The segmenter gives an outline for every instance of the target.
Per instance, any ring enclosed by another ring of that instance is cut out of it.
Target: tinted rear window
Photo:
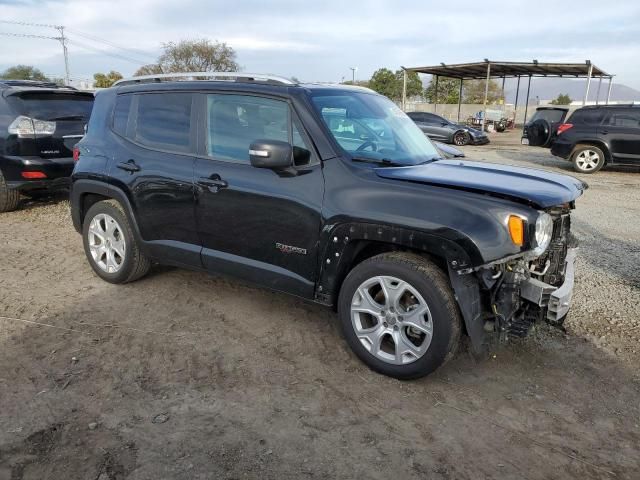
[[[612,111],[606,123],[611,126],[638,128],[640,127],[640,109],[628,110]]]
[[[534,120],[543,119],[550,123],[556,123],[561,122],[566,112],[562,110],[550,109],[544,109],[542,110],[537,110],[534,116],[531,120],[532,123]]]
[[[571,117],[569,123],[581,124],[590,125],[599,125],[602,121],[605,115],[605,110],[601,109],[582,109],[580,110],[576,110]]]
[[[17,101],[16,107],[21,114],[34,118],[44,120],[88,120],[90,116],[94,100],[93,96],[63,93],[27,92],[29,93],[23,93],[16,97]]]
[[[190,121],[192,97],[192,93],[160,93],[156,94],[140,94],[137,113],[135,140],[143,144],[152,147],[181,152],[189,152],[190,136]]]
[[[130,107],[132,99],[132,95],[122,95],[117,97],[116,104],[114,109],[113,118],[113,130],[121,136],[125,136],[126,132],[129,115]]]

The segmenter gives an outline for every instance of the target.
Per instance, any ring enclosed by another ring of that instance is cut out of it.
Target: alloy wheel
[[[579,153],[576,157],[576,164],[580,170],[587,171],[593,170],[598,167],[601,160],[600,155],[596,151],[589,149],[585,149]]]
[[[454,143],[458,146],[464,146],[466,143],[466,135],[463,133],[458,133],[454,135]]]
[[[119,271],[123,264],[125,259],[125,251],[126,245],[124,235],[120,226],[114,218],[107,214],[102,213],[97,215],[92,219],[87,233],[90,252],[94,262],[100,269],[107,273],[115,273]]]
[[[425,355],[433,337],[433,323],[427,303],[417,290],[407,282],[391,276],[377,276],[364,281],[355,291],[351,304],[351,322],[357,337],[365,348],[375,357],[387,363],[398,365],[412,363]]]

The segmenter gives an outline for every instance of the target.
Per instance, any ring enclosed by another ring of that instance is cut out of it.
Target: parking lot
[[[72,228],[66,199],[25,203],[20,210],[0,216],[0,479],[97,479],[340,478],[527,479],[570,478],[638,478],[640,474],[640,274],[640,171],[631,169],[606,170],[582,177],[591,187],[577,203],[572,227],[581,244],[573,306],[564,332],[541,324],[529,338],[507,344],[482,361],[474,360],[464,344],[455,359],[427,378],[405,383],[372,373],[347,349],[332,311],[286,296],[198,273],[161,267],[139,282],[117,287],[96,278],[85,258],[80,237]],[[469,158],[573,173],[568,162],[551,157],[546,149],[519,146],[517,132],[492,135],[492,145],[463,148]]]

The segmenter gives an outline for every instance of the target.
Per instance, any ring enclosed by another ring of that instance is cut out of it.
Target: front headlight
[[[551,216],[542,211],[536,221],[535,228],[535,237],[536,245],[533,251],[534,255],[538,256],[544,253],[548,247],[551,241],[553,232],[553,220]]]

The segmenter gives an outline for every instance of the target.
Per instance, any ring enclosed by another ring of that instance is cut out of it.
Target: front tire
[[[593,145],[578,145],[575,149],[571,157],[574,169],[577,172],[587,174],[592,174],[597,172],[604,166],[605,160],[605,156],[603,150]]]
[[[338,313],[346,340],[353,351],[365,364],[375,371],[399,379],[414,379],[430,374],[454,355],[460,341],[461,321],[456,302],[447,277],[440,269],[423,257],[412,253],[394,252],[375,256],[357,265],[347,276],[341,288],[338,304]]]
[[[10,189],[7,185],[4,177],[1,170],[0,172],[0,213],[7,212],[15,210],[18,206],[20,201],[20,192],[14,189]]]
[[[453,136],[453,143],[458,146],[463,146],[467,145],[470,141],[470,136],[467,132],[461,131],[457,131]]]
[[[95,203],[88,211],[83,222],[83,241],[86,256],[95,273],[105,281],[116,284],[127,283],[138,279],[147,274],[151,266],[150,260],[141,252],[130,223],[121,205],[116,200],[106,200]]]

